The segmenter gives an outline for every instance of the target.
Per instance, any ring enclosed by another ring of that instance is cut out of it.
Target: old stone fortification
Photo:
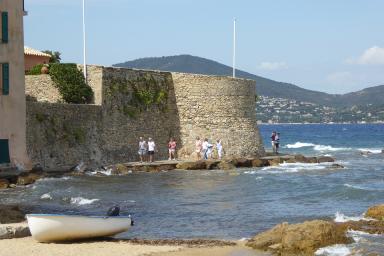
[[[193,153],[196,136],[213,140],[221,138],[227,155],[246,156],[259,156],[265,154],[256,124],[255,107],[255,81],[225,77],[163,72],[89,66],[88,84],[94,89],[94,105],[62,104],[60,96],[47,75],[26,77],[27,93],[35,100],[27,102],[27,140],[28,152],[34,163],[38,163],[50,168],[72,165],[82,161],[99,165],[104,164],[137,160],[138,140],[140,136],[154,138],[158,148],[157,159],[167,159],[167,142],[171,136],[177,140],[179,157],[188,158]],[[41,85],[45,90],[38,90]]]

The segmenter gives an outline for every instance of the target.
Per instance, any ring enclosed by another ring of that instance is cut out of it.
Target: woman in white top
[[[149,161],[152,162],[154,161],[154,155],[156,146],[154,140],[153,142],[152,138],[149,138],[148,141],[148,149]]]
[[[147,153],[147,144],[145,140],[144,141],[143,137],[140,137],[139,144],[139,148],[138,153],[140,157],[140,162],[143,162],[143,159],[145,162],[145,157]]]
[[[216,145],[217,152],[218,154],[218,158],[221,159],[223,154],[223,148],[222,143],[220,139],[218,139]]]

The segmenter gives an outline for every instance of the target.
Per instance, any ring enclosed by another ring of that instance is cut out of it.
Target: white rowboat
[[[85,239],[90,238],[112,236],[119,233],[127,231],[132,226],[132,221],[130,216],[91,216],[69,215],[39,214],[27,214],[28,225],[33,238],[40,242],[50,242],[72,240]]]

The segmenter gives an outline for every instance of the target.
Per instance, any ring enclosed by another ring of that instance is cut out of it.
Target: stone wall
[[[29,101],[27,114],[28,124],[28,151],[34,162],[50,168],[75,164],[81,161],[97,165],[138,160],[138,140],[140,136],[153,138],[158,146],[157,159],[166,159],[168,152],[167,144],[170,137],[174,137],[178,143],[179,157],[189,157],[194,150],[195,136],[206,137],[212,140],[221,138],[227,155],[246,156],[259,156],[265,154],[256,124],[255,109],[255,81],[249,80],[189,74],[89,66],[88,71],[88,82],[95,92],[95,105],[54,104]]]
[[[53,168],[73,165],[82,161],[98,164],[102,161],[101,142],[100,138],[101,134],[101,107],[93,105],[58,104],[35,102],[27,102],[27,148],[29,156],[35,164],[39,163],[46,168]]]
[[[35,100],[41,102],[58,103],[63,102],[63,99],[57,88],[49,75],[41,74],[43,75],[25,75],[25,91],[30,100]]]

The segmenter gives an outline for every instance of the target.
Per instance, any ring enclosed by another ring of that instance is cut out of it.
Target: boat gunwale
[[[29,217],[74,217],[91,218],[108,219],[112,219],[110,218],[117,219],[132,219],[132,217],[130,216],[93,216],[77,215],[73,215],[55,214],[26,214],[27,219]]]

